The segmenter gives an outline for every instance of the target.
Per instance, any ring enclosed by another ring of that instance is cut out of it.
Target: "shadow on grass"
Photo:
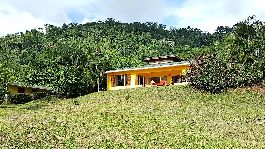
[[[19,109],[22,109],[35,111],[45,107],[49,104],[48,103],[44,104],[46,103],[43,103],[39,104],[33,104],[24,106]]]
[[[54,104],[58,101],[60,101],[56,98],[42,98],[44,99],[35,100],[30,102],[26,104],[21,105],[20,109],[32,110],[35,111],[33,110],[38,110],[48,106],[52,104]]]
[[[14,109],[29,110],[38,110],[42,108],[47,106],[49,104],[47,103],[38,103],[34,104],[18,104],[4,105],[0,105],[0,109]]]
[[[14,109],[14,106],[12,105],[0,105],[0,109]]]
[[[47,107],[48,105],[56,103],[59,100],[55,98],[44,98],[42,99],[34,100],[26,103],[20,104],[15,104],[10,102],[8,103],[4,103],[1,105],[0,103],[0,109],[16,109],[20,110],[18,109],[25,110],[38,110],[42,108]]]

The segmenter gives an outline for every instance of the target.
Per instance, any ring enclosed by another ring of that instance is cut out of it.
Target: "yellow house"
[[[145,61],[149,63],[149,65],[141,67],[133,68],[128,68],[117,70],[111,70],[106,72],[107,76],[107,90],[115,90],[131,88],[142,87],[158,86],[173,85],[185,85],[188,83],[187,82],[184,78],[185,72],[189,69],[190,65],[190,62],[186,61],[182,61],[177,57],[173,55],[168,55],[170,56],[166,56],[146,58]]]
[[[15,83],[13,84],[8,85],[8,91],[12,94],[21,94],[30,95],[34,93],[47,93],[52,90],[46,87],[36,86],[27,86],[25,87]]]

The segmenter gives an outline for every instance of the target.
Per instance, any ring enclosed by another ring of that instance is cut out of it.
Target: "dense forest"
[[[7,92],[6,88],[9,83],[16,83],[33,86],[35,85],[51,87],[59,94],[65,96],[78,96],[93,92],[97,90],[97,79],[98,77],[101,90],[105,90],[106,86],[106,79],[104,73],[106,70],[144,65],[143,59],[147,57],[158,56],[170,54],[178,55],[184,60],[193,60],[209,55],[217,57],[229,57],[225,54],[229,48],[230,57],[226,59],[234,62],[238,55],[243,62],[247,61],[241,56],[249,56],[249,51],[258,47],[260,53],[264,48],[264,26],[261,21],[249,23],[255,19],[252,18],[248,20],[240,22],[233,27],[219,26],[214,33],[208,33],[196,28],[172,28],[168,29],[165,25],[150,22],[142,23],[137,22],[131,23],[122,23],[113,19],[108,19],[104,21],[94,22],[83,24],[65,24],[60,27],[48,24],[43,28],[33,29],[29,31],[8,35],[0,38],[0,78],[1,82],[0,87],[0,96],[4,96]],[[241,47],[241,44],[248,44],[248,50],[239,51],[239,49],[244,49],[247,47]],[[193,73],[191,76],[201,75],[201,71],[196,69],[197,73]],[[254,39],[258,31],[261,35]],[[202,78],[193,77],[194,81]],[[257,23],[259,23],[259,27],[255,28]],[[257,30],[251,30],[251,26]],[[243,53],[239,56],[237,52]],[[259,29],[261,25],[263,30]],[[251,38],[248,37],[251,33]]]

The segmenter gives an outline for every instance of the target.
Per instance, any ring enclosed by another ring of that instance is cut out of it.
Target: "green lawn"
[[[161,87],[159,88],[147,88],[96,93],[74,99],[68,100],[35,101],[22,105],[2,106],[0,109],[0,148],[7,148],[13,147],[24,148],[85,148],[89,147],[100,148],[123,148],[127,147],[146,148],[226,148],[234,147],[235,148],[261,148],[265,146],[265,125],[262,120],[265,115],[265,96],[261,94],[247,93],[230,93],[215,95],[197,92],[189,88],[179,87]]]

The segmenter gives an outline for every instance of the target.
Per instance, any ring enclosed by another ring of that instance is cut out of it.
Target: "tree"
[[[191,85],[196,88],[212,92],[218,92],[223,91],[229,88],[243,87],[248,86],[252,86],[256,84],[262,84],[265,78],[265,60],[264,56],[265,52],[265,41],[264,43],[265,35],[265,26],[263,22],[256,20],[254,16],[242,21],[233,26],[233,31],[229,35],[225,37],[224,42],[216,45],[218,49],[222,49],[213,56],[208,57],[205,59],[199,59],[197,64],[195,64],[191,67],[191,71],[189,75],[191,79]],[[201,60],[204,63],[200,63]]]

